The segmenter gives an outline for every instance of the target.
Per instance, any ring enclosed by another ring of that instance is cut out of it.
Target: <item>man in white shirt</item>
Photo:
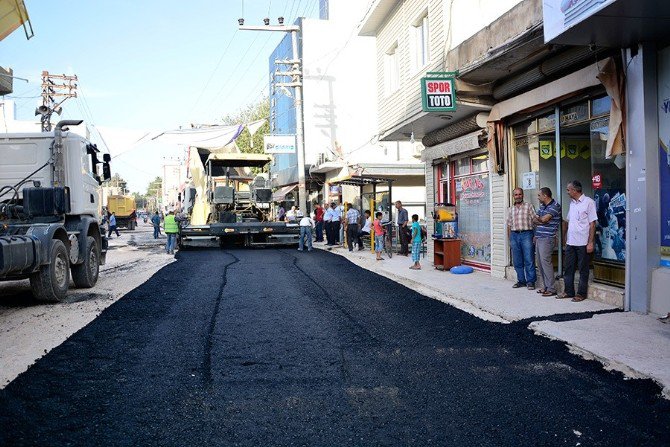
[[[312,251],[312,230],[314,226],[314,221],[308,216],[304,216],[299,220],[300,232],[299,246],[298,251],[303,251],[304,247],[304,241],[306,238],[307,242],[308,251]]]
[[[563,232],[565,247],[565,271],[564,276],[565,292],[557,298],[571,298],[575,302],[583,301],[587,296],[590,258],[594,250],[595,224],[597,218],[595,202],[590,198],[585,196],[582,192],[582,186],[579,181],[575,180],[567,184],[567,192],[571,199],[567,220],[563,225]],[[575,295],[574,282],[575,271],[578,267],[580,274],[578,288]]]
[[[364,222],[362,227],[358,234],[358,238],[357,242],[358,242],[359,251],[364,250],[363,238],[370,238],[370,234],[372,225],[372,221],[371,214],[370,210],[364,210]]]

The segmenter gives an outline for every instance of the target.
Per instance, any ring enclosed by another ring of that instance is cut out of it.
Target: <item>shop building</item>
[[[492,20],[462,40],[444,44],[443,64],[430,65],[431,72],[409,77],[403,95],[414,99],[412,112],[381,122],[388,135],[412,132],[425,146],[421,159],[426,163],[427,211],[439,203],[453,203],[458,210],[462,261],[502,278],[514,279],[506,228],[506,210],[511,204],[512,189],[522,187],[527,201],[536,204],[539,187],[549,186],[566,216],[570,203],[564,188],[570,180],[581,180],[585,193],[597,202],[598,218],[589,297],[630,310],[663,314],[670,311],[670,295],[660,292],[668,289],[668,255],[670,236],[667,162],[670,137],[664,134],[670,109],[670,94],[662,89],[667,76],[668,10],[661,14],[652,1],[640,4],[626,0],[566,3],[562,12],[559,0],[526,0],[498,10]],[[364,32],[377,22],[378,59],[386,60],[390,52],[382,50],[404,25],[392,25],[398,16],[407,18],[409,2],[376,2],[360,32]],[[431,76],[451,76],[454,88],[453,108],[440,114],[425,109],[426,97],[420,98],[419,85]],[[457,7],[450,12],[439,2],[426,2],[428,18],[437,15],[443,22],[462,23],[466,16]],[[547,12],[561,14],[562,31],[547,39]],[[556,250],[553,258],[557,276],[562,274],[562,251]],[[380,102],[393,101],[380,86]],[[429,234],[438,228],[428,217]],[[648,17],[648,27],[634,17]],[[413,4],[413,12],[423,8]]]
[[[612,102],[620,104],[620,112],[613,106],[609,118],[609,137],[606,152],[612,143],[612,138],[617,138],[622,147],[619,162],[623,159],[626,167],[619,169],[616,154],[594,165],[592,184],[595,193],[609,189],[625,189],[624,213],[614,213],[618,219],[611,218],[611,211],[602,223],[601,242],[608,251],[601,251],[600,257],[608,260],[613,254],[620,255],[617,236],[613,230],[619,224],[617,231],[625,235],[625,296],[623,307],[636,312],[662,314],[670,312],[670,226],[670,160],[668,148],[670,144],[670,47],[670,3],[650,0],[619,0],[587,1],[576,4],[559,5],[560,0],[544,0],[544,37],[547,44],[572,45],[590,48],[600,46],[616,51],[617,69],[605,83]],[[613,161],[620,171],[625,170],[623,186],[612,176],[611,165]],[[612,205],[610,193],[610,204],[605,211],[616,209],[619,203]],[[623,214],[626,218],[622,226],[618,216]]]

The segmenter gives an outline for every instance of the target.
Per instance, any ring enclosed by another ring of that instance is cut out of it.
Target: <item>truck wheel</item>
[[[68,290],[70,277],[69,258],[67,250],[64,243],[61,240],[55,239],[51,241],[50,260],[50,264],[41,266],[38,272],[34,273],[30,276],[30,282],[33,293],[37,300],[47,302],[60,302],[66,297]]]
[[[77,265],[72,265],[71,270],[72,276],[75,286],[81,288],[92,288],[97,282],[99,271],[99,254],[96,241],[93,237],[89,236],[86,239],[86,246],[84,254],[84,263]]]

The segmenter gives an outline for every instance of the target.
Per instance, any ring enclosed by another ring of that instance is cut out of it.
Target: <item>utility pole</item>
[[[284,17],[278,17],[279,25],[270,25],[270,20],[267,18],[264,19],[265,26],[244,26],[244,18],[238,19],[239,27],[240,30],[262,31],[268,31],[290,33],[292,41],[292,56],[291,60],[275,61],[277,65],[290,65],[290,71],[276,73],[277,76],[286,76],[290,77],[291,81],[287,83],[276,83],[276,86],[288,88],[293,86],[295,97],[296,123],[296,147],[298,162],[298,188],[299,200],[298,205],[300,210],[307,215],[307,196],[305,176],[305,163],[304,140],[303,117],[302,84],[302,66],[301,61],[298,56],[298,34],[301,30],[299,25],[283,25]]]
[[[49,74],[49,71],[42,71],[42,105],[36,108],[35,116],[41,115],[41,128],[42,132],[50,132],[52,129],[50,120],[53,113],[62,114],[62,105],[68,98],[77,97],[77,76],[59,75]],[[53,80],[61,81],[63,83],[57,83]],[[63,98],[58,101],[54,98]]]

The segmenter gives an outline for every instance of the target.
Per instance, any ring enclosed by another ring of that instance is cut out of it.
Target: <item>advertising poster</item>
[[[626,195],[621,191],[613,189],[600,189],[594,191],[594,200],[596,204],[597,214],[595,245],[595,259],[602,260],[624,263],[626,252],[625,248],[626,244]]]
[[[491,264],[490,207],[489,180],[488,174],[479,174],[456,179],[456,199],[458,218],[458,234],[461,239],[461,252],[463,259],[482,264]]]
[[[661,265],[670,268],[670,47],[659,52],[658,66],[659,74],[658,72],[659,134],[660,204],[661,226]]]

